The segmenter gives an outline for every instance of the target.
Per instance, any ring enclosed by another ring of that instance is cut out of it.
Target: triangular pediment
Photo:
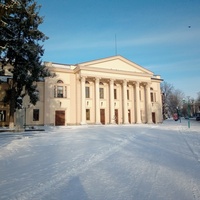
[[[129,60],[121,56],[114,56],[112,57],[106,58],[92,61],[83,63],[80,63],[79,66],[86,67],[97,68],[102,69],[113,70],[117,71],[115,70],[130,72],[141,73],[148,74],[152,74],[154,73],[144,68]]]

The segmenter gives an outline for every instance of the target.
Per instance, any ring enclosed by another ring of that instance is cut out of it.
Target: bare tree
[[[195,112],[200,112],[200,92],[198,92],[197,95],[197,99],[195,100],[194,107]]]
[[[169,99],[170,111],[172,113],[176,113],[178,108],[178,110],[182,109],[182,107],[183,101],[182,101],[184,98],[184,94],[181,90],[177,89],[175,90],[169,95]]]
[[[164,82],[161,83],[161,89],[163,96],[163,119],[166,119],[170,114],[170,98],[169,98],[172,93],[174,89],[173,85],[168,83],[164,81]]]
[[[172,84],[165,82],[164,81],[161,85],[161,90],[163,94],[163,114],[164,120],[167,116],[172,115],[178,111],[176,110],[178,110],[182,109],[182,101],[184,97],[184,93],[180,90],[178,89],[174,89],[174,86]]]

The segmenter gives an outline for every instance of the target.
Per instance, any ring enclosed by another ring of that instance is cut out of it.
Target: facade
[[[93,124],[124,124],[147,123],[162,123],[162,101],[161,97],[160,84],[162,80],[160,76],[156,76],[150,71],[128,60],[121,56],[114,56],[107,58],[73,65],[69,65],[46,62],[45,65],[51,71],[57,75],[53,78],[47,77],[44,82],[37,82],[38,86],[40,99],[35,106],[28,104],[28,97],[23,100],[24,109],[16,114],[19,118],[23,118],[26,125],[34,126],[37,125],[52,125],[59,126]]]
[[[9,117],[9,105],[5,104],[4,105],[3,99],[5,95],[5,90],[9,89],[8,88],[8,86],[7,82],[8,78],[6,77],[0,77],[0,126],[6,126],[8,125]]]
[[[4,126],[8,126],[9,124],[9,115],[10,109],[9,104],[4,103],[4,100],[3,102],[6,92],[6,90],[9,89],[9,84],[12,79],[12,73],[9,71],[12,67],[9,65],[5,67],[5,76],[0,76],[0,127]]]

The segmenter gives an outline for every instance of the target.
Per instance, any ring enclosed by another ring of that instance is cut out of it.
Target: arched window
[[[54,84],[54,98],[67,98],[67,87],[62,80],[58,80],[56,84],[55,86]]]

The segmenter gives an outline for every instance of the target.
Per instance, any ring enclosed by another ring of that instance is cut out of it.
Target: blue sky
[[[37,0],[38,4],[42,5],[40,15],[45,17],[43,24],[39,27],[49,38],[44,44],[45,53],[42,60],[69,64],[73,64],[112,56],[116,55],[115,40],[116,35],[117,47],[117,54],[122,56],[161,76],[166,82],[172,84],[175,88],[184,92],[186,96],[197,98],[197,92],[200,92],[200,0],[104,0]]]

